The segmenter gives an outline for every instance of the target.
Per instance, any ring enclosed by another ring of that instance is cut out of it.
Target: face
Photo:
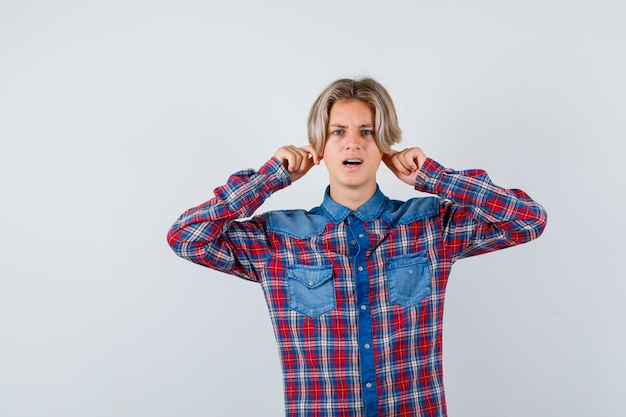
[[[376,191],[376,173],[382,159],[382,153],[378,147],[375,138],[374,113],[365,102],[358,100],[340,100],[333,104],[330,110],[326,143],[323,156],[330,177],[331,197],[337,200],[332,194],[347,192],[363,192],[368,199]]]

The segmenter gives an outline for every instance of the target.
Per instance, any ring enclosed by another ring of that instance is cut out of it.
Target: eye
[[[341,129],[338,129],[331,131],[331,135],[334,135],[339,136],[343,134],[345,132]]]
[[[361,131],[361,134],[365,136],[370,136],[374,134],[373,130],[365,129]]]

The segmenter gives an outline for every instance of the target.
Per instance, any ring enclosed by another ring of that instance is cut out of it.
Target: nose
[[[363,146],[361,142],[362,140],[361,134],[359,129],[347,129],[345,137],[345,143],[346,149],[352,149],[356,148],[359,149]]]

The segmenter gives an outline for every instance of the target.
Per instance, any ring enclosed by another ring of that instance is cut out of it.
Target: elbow
[[[548,215],[544,207],[538,204],[536,212],[537,214],[535,220],[535,234],[534,239],[542,235],[546,227]]]
[[[540,205],[538,204],[532,208],[532,213],[523,223],[524,225],[518,236],[519,243],[525,243],[536,239],[542,235],[545,230],[547,223],[547,211]]]
[[[173,227],[168,230],[166,238],[168,244],[175,254],[179,256],[184,258],[184,245],[180,235],[180,230]]]
[[[200,239],[194,239],[194,234],[189,230],[184,228],[180,228],[175,225],[168,231],[166,238],[168,244],[174,253],[180,258],[199,264],[207,266],[210,263],[206,255],[206,250],[207,242]]]

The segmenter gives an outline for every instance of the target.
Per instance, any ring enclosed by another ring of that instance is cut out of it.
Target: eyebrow
[[[345,129],[346,127],[347,126],[340,124],[334,123],[327,126],[330,128],[341,128]],[[373,124],[362,124],[358,127],[361,128],[373,128]]]

